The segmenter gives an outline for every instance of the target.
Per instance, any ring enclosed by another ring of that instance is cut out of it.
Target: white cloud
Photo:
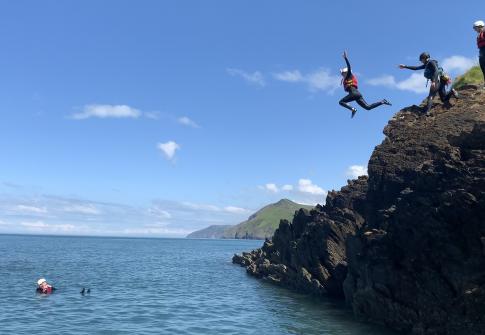
[[[81,205],[83,204],[74,204],[64,207],[63,210],[64,212],[73,213],[84,214],[93,215],[97,215],[101,214],[101,212],[95,205],[91,204]]]
[[[309,179],[299,179],[298,188],[299,191],[303,193],[308,193],[314,195],[323,195],[327,192],[320,187],[312,183],[313,182]]]
[[[50,226],[42,221],[33,221],[31,222],[21,222],[20,225],[24,227],[31,228],[45,228]]]
[[[450,72],[464,73],[465,72],[477,64],[477,60],[473,58],[469,58],[462,56],[456,55],[444,59],[442,62],[442,66],[445,71]]]
[[[276,184],[272,183],[268,183],[264,185],[264,189],[270,192],[277,193],[279,192],[279,190]]]
[[[274,74],[275,79],[282,81],[291,82],[297,82],[304,81],[304,78],[300,71],[296,70],[292,70],[294,71],[285,71],[278,73]]]
[[[168,219],[172,218],[172,216],[169,212],[158,207],[150,207],[148,211],[150,215],[162,219]]]
[[[383,76],[367,80],[367,83],[373,86],[384,86],[392,89],[396,89],[406,91],[410,91],[416,93],[424,93],[429,91],[429,87],[426,87],[426,83],[427,81],[422,74],[412,73],[407,79],[400,81],[396,81],[395,77],[390,75],[383,75]]]
[[[183,125],[195,128],[199,128],[199,125],[195,122],[189,118],[185,116],[184,116],[177,119],[178,123],[182,124]]]
[[[46,208],[44,207],[38,207],[26,205],[17,205],[14,209],[15,211],[23,213],[36,214],[45,214],[48,212]]]
[[[194,230],[180,228],[160,227],[152,227],[146,226],[142,228],[127,228],[120,231],[114,231],[110,234],[119,235],[162,235],[167,236],[182,237],[187,235],[193,232]]]
[[[221,211],[221,208],[218,207],[213,205],[203,204],[197,204],[189,202],[183,202],[182,204],[188,208],[196,210],[200,210],[217,212]]]
[[[174,158],[176,150],[179,150],[180,148],[179,144],[173,141],[168,141],[170,142],[163,143],[159,143],[157,146],[164,154],[167,159],[170,160]]]
[[[224,211],[229,212],[227,213],[240,214],[249,213],[250,211],[250,210],[238,207],[232,206],[226,206],[225,208],[224,206]]]
[[[137,118],[142,114],[139,110],[126,105],[103,105],[93,104],[84,106],[83,111],[72,115],[72,118],[78,120],[85,119],[93,117],[102,118]]]
[[[281,81],[292,83],[302,83],[306,84],[311,92],[322,91],[329,93],[333,92],[340,86],[341,80],[341,76],[331,74],[330,70],[322,68],[316,71],[306,74],[302,74],[299,70],[285,71],[278,73],[273,74],[274,78]]]
[[[282,190],[287,191],[292,191],[294,187],[291,185],[287,184],[283,186],[282,189]]]
[[[351,178],[354,179],[358,178],[360,176],[367,175],[367,168],[363,166],[357,165],[353,165],[347,168],[346,175]]]
[[[156,120],[160,119],[161,115],[161,113],[157,111],[154,111],[150,112],[144,112],[144,116],[147,118],[154,120]]]
[[[264,79],[264,76],[258,71],[252,72],[254,73],[249,73],[239,69],[231,68],[229,68],[225,71],[232,76],[237,76],[242,78],[246,81],[251,84],[254,84],[263,87],[267,84],[266,83]]]

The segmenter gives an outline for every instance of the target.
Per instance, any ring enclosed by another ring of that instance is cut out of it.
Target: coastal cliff
[[[485,91],[476,86],[465,85],[459,89],[460,97],[449,109],[437,102],[427,117],[417,105],[403,109],[392,118],[384,129],[385,139],[373,152],[368,165],[368,176],[352,180],[338,192],[329,192],[325,206],[297,212],[292,222],[282,220],[271,241],[267,239],[261,249],[235,256],[232,261],[246,267],[248,273],[280,285],[317,295],[337,297],[346,300],[359,318],[383,324],[405,333],[422,334],[485,334]]]

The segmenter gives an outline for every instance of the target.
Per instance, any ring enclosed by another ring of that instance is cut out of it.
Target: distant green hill
[[[481,70],[479,66],[475,66],[461,76],[457,77],[453,85],[454,88],[459,88],[465,85],[471,84],[474,85],[482,85],[483,83],[483,75]]]
[[[213,225],[204,229],[196,231],[186,236],[186,238],[222,238],[224,231],[229,228],[234,227],[231,225]]]
[[[234,226],[211,226],[188,235],[187,238],[221,238],[252,239],[258,239],[271,238],[278,226],[281,219],[286,219],[291,221],[295,212],[301,208],[310,209],[314,207],[296,203],[287,199],[283,199],[275,203],[264,207],[249,217],[246,221]]]

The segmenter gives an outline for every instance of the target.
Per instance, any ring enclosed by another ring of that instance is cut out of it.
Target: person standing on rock
[[[485,27],[484,29],[485,24],[484,21],[480,20],[474,23],[473,28],[478,34],[477,39],[477,44],[479,51],[479,62],[484,78],[484,87],[483,87],[485,90]]]
[[[348,109],[352,112],[351,117],[352,119],[355,115],[357,109],[348,104],[349,102],[356,101],[363,109],[370,110],[382,105],[391,105],[391,103],[385,99],[370,105],[366,103],[362,95],[358,89],[358,82],[356,76],[352,72],[350,63],[347,57],[347,54],[344,50],[343,57],[346,63],[347,67],[340,70],[342,77],[343,77],[342,82],[345,91],[349,94],[339,101],[340,105]]]
[[[425,113],[429,114],[432,106],[433,100],[437,93],[438,93],[441,100],[447,107],[451,106],[449,102],[451,95],[458,99],[458,93],[452,88],[448,93],[446,90],[447,85],[451,83],[451,79],[448,75],[444,73],[443,69],[438,66],[438,61],[430,59],[430,54],[426,52],[420,53],[419,59],[423,64],[419,66],[409,66],[401,64],[399,66],[400,69],[420,70],[424,70],[424,77],[431,82],[427,103],[425,109]]]

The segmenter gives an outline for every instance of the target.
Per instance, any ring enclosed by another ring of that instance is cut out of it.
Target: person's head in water
[[[346,77],[348,72],[348,68],[346,67],[341,69],[340,68],[340,72],[343,77]]]
[[[50,285],[48,283],[45,278],[40,278],[37,282],[38,287],[37,288],[37,292],[42,293],[50,293],[53,291],[53,287]]]
[[[430,54],[428,52],[424,52],[420,54],[419,59],[423,64],[426,64],[430,58]]]
[[[473,28],[477,33],[482,33],[480,32],[484,31],[484,27],[485,25],[484,21],[480,20],[474,23]]]

